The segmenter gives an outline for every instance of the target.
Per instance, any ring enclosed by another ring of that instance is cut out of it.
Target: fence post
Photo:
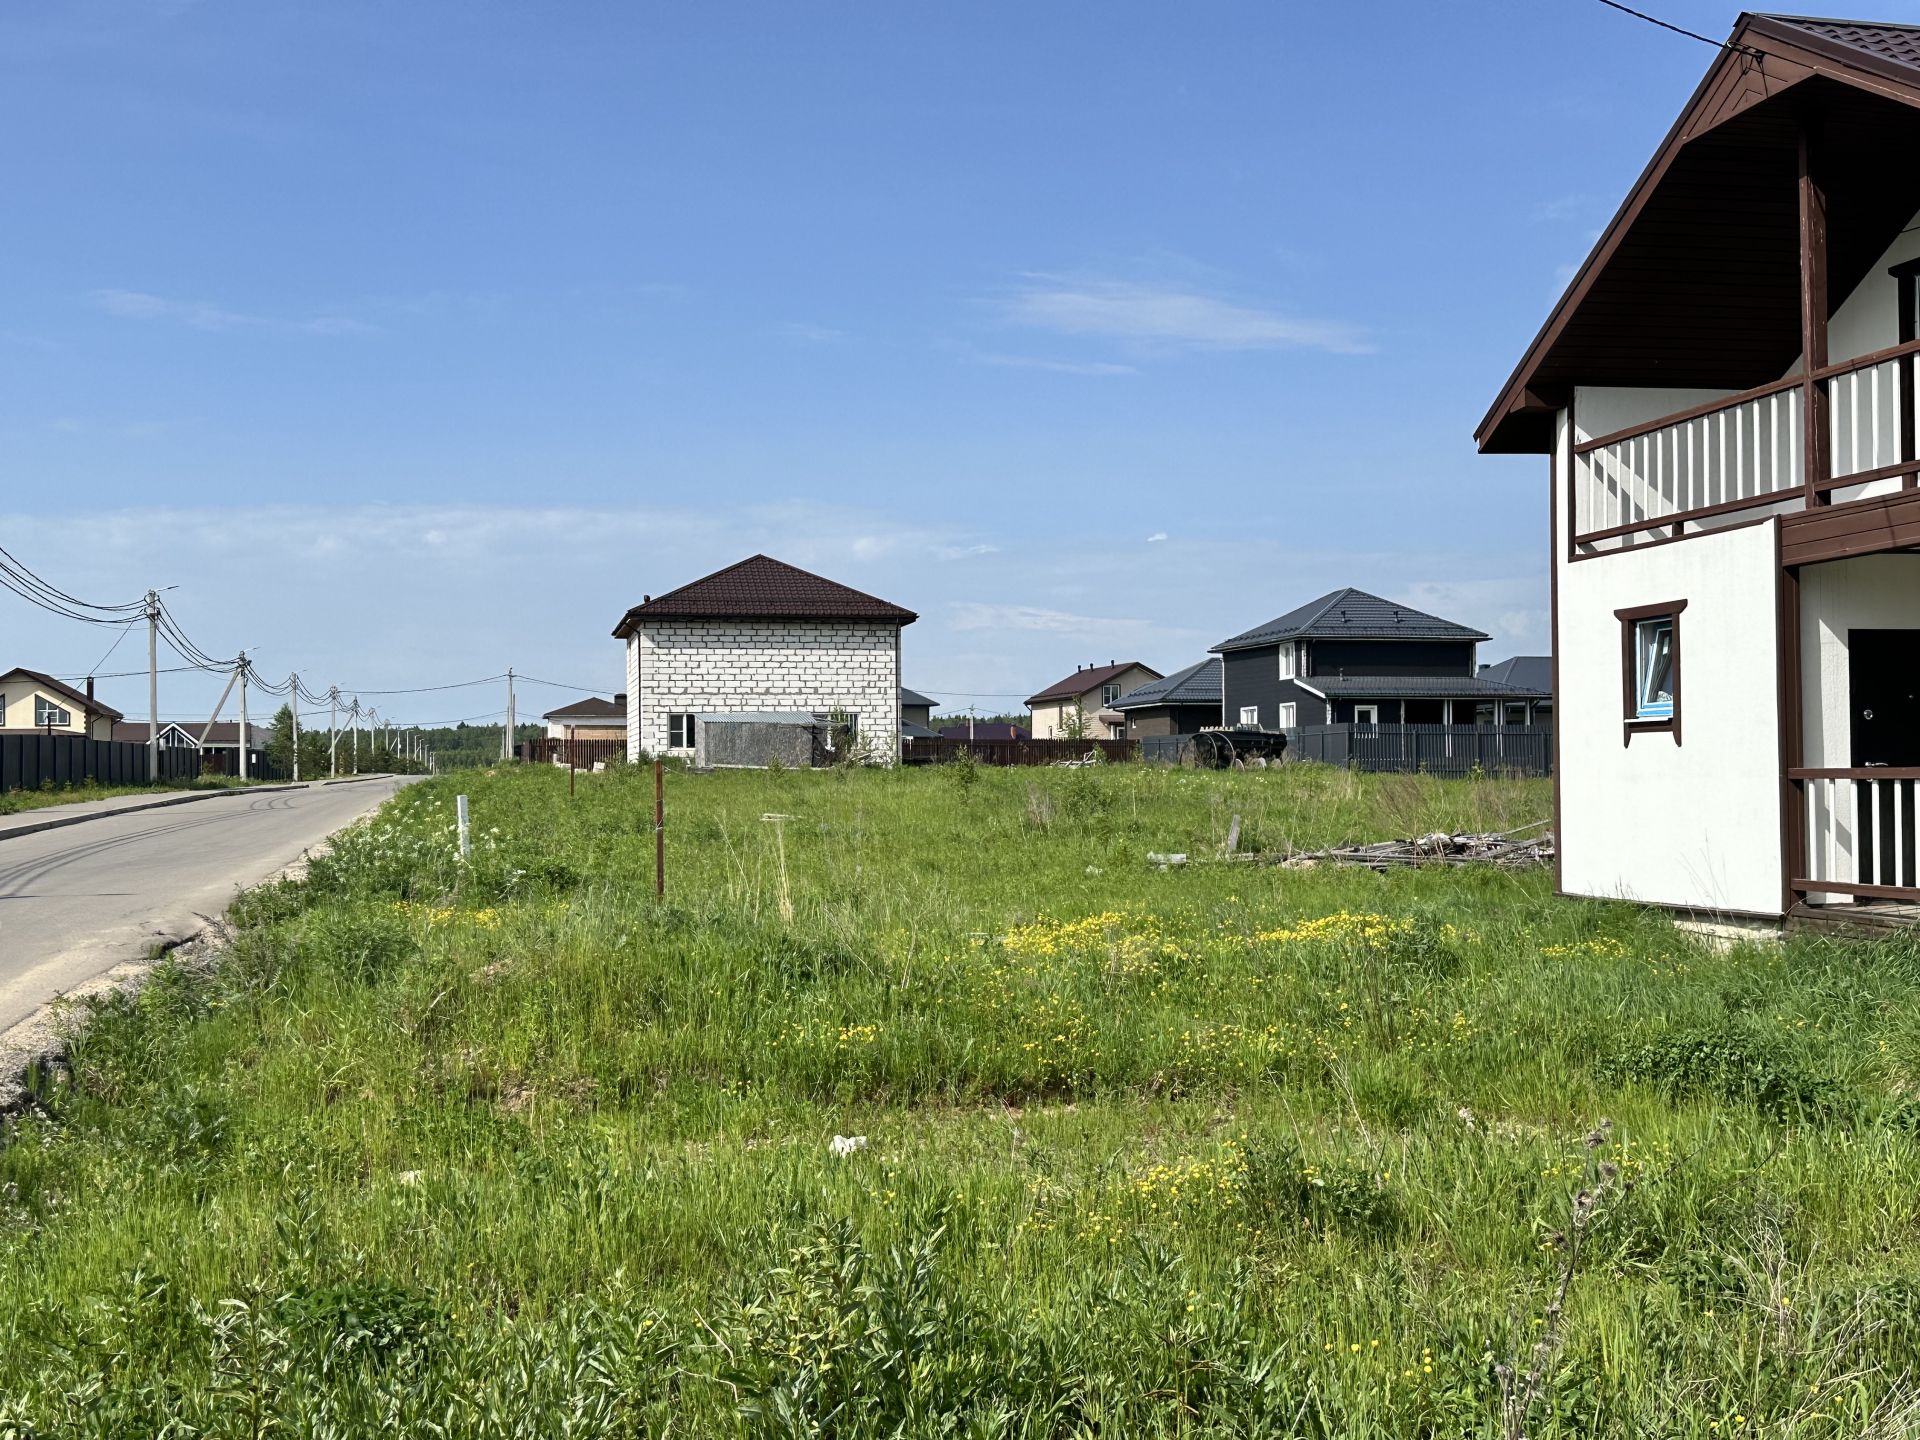
[[[657,759],[654,764],[655,794],[656,884],[656,901],[664,901],[665,889],[664,860],[664,796],[663,763]]]
[[[467,794],[458,794],[456,802],[459,852],[462,858],[468,858],[471,852],[469,800]]]

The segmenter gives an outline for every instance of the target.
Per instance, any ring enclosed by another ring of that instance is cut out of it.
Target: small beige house
[[[559,739],[573,738],[583,741],[623,741],[626,734],[626,693],[615,693],[611,701],[597,697],[588,697],[544,714],[548,738]]]
[[[0,733],[26,733],[78,735],[97,740],[112,740],[114,723],[122,719],[122,713],[94,699],[91,679],[84,693],[40,672],[17,667],[0,674]]]
[[[1082,738],[1123,738],[1126,732],[1126,716],[1113,708],[1116,701],[1134,688],[1162,678],[1162,673],[1137,661],[1083,667],[1030,697],[1026,702],[1032,716],[1032,734],[1035,739],[1069,738],[1077,727]]]

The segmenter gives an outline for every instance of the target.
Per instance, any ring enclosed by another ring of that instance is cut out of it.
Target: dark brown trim
[[[1790,910],[1796,899],[1791,878],[1805,867],[1805,836],[1799,801],[1800,791],[1792,776],[1803,757],[1802,654],[1800,640],[1800,575],[1796,568],[1776,564],[1776,654],[1778,707],[1778,744],[1782,779],[1779,788],[1783,910]],[[1776,558],[1782,553],[1784,525],[1775,521]]]
[[[1561,521],[1560,486],[1550,484],[1550,655],[1550,684],[1556,713],[1560,702],[1560,657],[1562,650],[1560,623],[1560,529]],[[1555,723],[1551,735],[1553,775],[1552,779],[1553,877],[1556,893],[1563,887],[1566,836],[1563,822],[1561,732],[1563,727]],[[1574,467],[1573,446],[1576,435],[1574,405],[1570,398],[1566,412],[1568,491],[1571,498],[1571,478]],[[1571,534],[1573,513],[1570,508],[1566,513],[1568,535],[1567,564],[1572,560]]]
[[[1797,488],[1789,489],[1674,513],[1579,534],[1573,537],[1574,544],[1588,543],[1686,523],[1696,520],[1793,501],[1801,493]],[[1850,481],[1846,483],[1864,483],[1859,481]]]
[[[1712,536],[1725,535],[1756,526],[1772,523],[1779,516],[1767,515],[1735,523],[1699,530],[1690,533],[1666,536],[1612,549],[1586,554],[1577,554],[1572,557],[1574,563],[1583,563],[1619,555],[1639,552],[1684,541],[1690,541]]]
[[[1867,369],[1920,351],[1920,344],[1910,340],[1824,365],[1815,370],[1814,379],[1830,379],[1856,371]]]
[[[1897,280],[1897,332],[1903,344],[1913,344],[1917,341],[1915,320],[1916,302],[1916,276],[1920,274],[1920,258],[1893,265],[1889,271]],[[1901,420],[1899,441],[1901,458],[1909,461],[1916,458],[1916,427],[1914,409],[1916,394],[1914,365],[1902,365],[1898,373]],[[1902,485],[1910,488],[1920,483],[1920,474],[1907,474]]]
[[[1810,512],[1794,512],[1782,515],[1783,536],[1782,563],[1791,567],[1863,555],[1920,547],[1920,491],[1905,489],[1891,494],[1856,500]]]
[[[1829,893],[1889,899],[1920,899],[1920,888],[1899,887],[1824,880],[1813,880],[1802,877],[1793,879],[1790,888],[1794,895]]]
[[[1622,625],[1623,746],[1629,745],[1635,734],[1670,733],[1677,748],[1682,742],[1682,693],[1681,686],[1682,640],[1680,615],[1687,608],[1688,600],[1681,599],[1618,609],[1613,612]],[[1634,631],[1639,622],[1658,618],[1670,618],[1672,623],[1673,700],[1671,715],[1655,719],[1638,718]]]
[[[1917,468],[1915,462],[1909,460],[1851,474],[1831,476],[1816,487],[1824,494],[1830,494],[1835,491],[1857,485],[1872,483],[1879,480],[1909,476]]]
[[[1836,780],[1901,781],[1920,780],[1920,768],[1908,767],[1795,767],[1788,769],[1789,778],[1795,780]]]
[[[1829,477],[1829,446],[1827,389],[1816,376],[1828,366],[1828,284],[1827,261],[1828,220],[1820,137],[1814,116],[1802,115],[1797,148],[1798,178],[1800,298],[1803,384],[1803,430],[1805,505],[1811,509],[1825,502],[1819,485]]]

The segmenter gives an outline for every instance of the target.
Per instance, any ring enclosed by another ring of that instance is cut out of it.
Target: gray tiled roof
[[[899,703],[903,706],[933,707],[938,703],[931,698],[909,688],[902,686],[899,690]]]
[[[1250,648],[1295,638],[1418,639],[1450,641],[1481,641],[1488,638],[1484,633],[1347,586],[1211,647],[1216,652]]]
[[[1222,660],[1215,655],[1165,677],[1139,686],[1120,697],[1111,708],[1120,711],[1166,705],[1219,705],[1222,700]]]
[[[1480,666],[1479,677],[1494,683],[1517,685],[1549,693],[1552,689],[1552,656],[1515,656],[1502,661]]]
[[[1479,677],[1461,676],[1418,677],[1414,676],[1308,676],[1297,681],[1301,686],[1330,698],[1359,698],[1386,697],[1439,698],[1450,697],[1534,699],[1549,699],[1547,692],[1514,685],[1490,682]]]

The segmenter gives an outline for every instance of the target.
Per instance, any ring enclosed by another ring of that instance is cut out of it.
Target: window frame
[[[1281,702],[1278,706],[1277,728],[1282,729],[1296,728],[1298,724],[1297,714],[1298,710],[1297,702]]]
[[[35,693],[35,719],[34,728],[38,729],[47,727],[68,728],[72,725],[72,711],[43,695]]]
[[[695,749],[697,733],[697,712],[669,712],[667,716],[668,727],[667,740],[667,749]],[[674,738],[677,729],[681,738]]]
[[[1676,747],[1682,744],[1682,658],[1683,646],[1681,616],[1689,604],[1685,598],[1614,610],[1621,626],[1623,747],[1629,745],[1636,734],[1670,733]],[[1669,622],[1671,630],[1671,706],[1667,714],[1644,715],[1639,706],[1638,635],[1643,624],[1661,619]]]
[[[1121,697],[1122,691],[1118,682],[1110,681],[1102,684],[1101,695],[1101,708],[1109,708]]]
[[[1379,718],[1380,707],[1377,701],[1367,703],[1356,703],[1353,710],[1354,716],[1352,723],[1357,726],[1363,724],[1378,727],[1381,722]],[[1360,715],[1363,710],[1368,712],[1368,718],[1363,720]]]
[[[1288,641],[1278,645],[1278,679],[1284,681],[1296,678],[1297,670],[1297,661],[1294,642]]]
[[[1240,707],[1238,725],[1246,725],[1259,726],[1259,709],[1257,705]]]

